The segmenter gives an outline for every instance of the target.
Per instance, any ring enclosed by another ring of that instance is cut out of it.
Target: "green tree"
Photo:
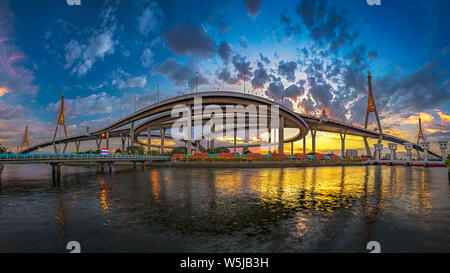
[[[4,154],[7,153],[7,148],[5,147],[1,144],[0,145],[0,154]]]
[[[144,149],[140,146],[129,146],[131,147],[127,147],[127,152],[128,154],[132,154],[143,155],[144,153]]]
[[[177,154],[187,154],[187,148],[183,146],[179,146],[174,148],[173,148],[171,152],[170,151],[170,155]]]

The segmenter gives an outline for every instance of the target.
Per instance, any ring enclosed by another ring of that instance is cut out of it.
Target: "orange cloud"
[[[0,87],[0,97],[1,97],[5,94],[9,92],[9,90],[5,87]]]
[[[450,122],[450,115],[447,115],[442,112],[443,111],[437,110],[436,109],[437,114],[438,114],[442,121],[449,122]]]
[[[430,122],[434,120],[434,117],[430,114],[421,112],[419,115],[412,115],[405,120],[405,123],[412,124],[418,124],[419,120],[419,116],[420,116],[422,123],[426,123]]]

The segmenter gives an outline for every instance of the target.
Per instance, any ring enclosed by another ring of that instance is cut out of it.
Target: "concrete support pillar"
[[[110,153],[109,148],[110,148],[109,145],[109,132],[108,131],[105,133],[106,137],[106,148],[108,151],[108,153]]]
[[[424,161],[427,162],[428,160],[428,151],[430,147],[430,142],[422,142],[421,145],[424,150]]]
[[[447,151],[448,145],[448,141],[439,141],[439,143],[441,151],[442,157],[442,161],[443,159],[444,163],[447,157]]]
[[[341,155],[344,156],[345,156],[345,143],[346,133],[340,133],[341,145]]]
[[[97,150],[100,150],[101,149],[101,145],[102,139],[100,138],[101,139],[97,139],[95,140],[97,145]]]
[[[81,141],[76,141],[75,144],[75,153],[79,153],[80,152],[79,147],[80,147]]]
[[[306,135],[303,139],[303,154],[306,154]]]
[[[130,127],[130,145],[133,146],[134,146],[135,141],[134,126],[134,121],[132,121]]]
[[[280,116],[279,119],[278,137],[278,152],[280,153],[284,153],[284,116]]]
[[[190,154],[188,155],[192,154],[192,143],[190,139],[187,141],[187,154]]]
[[[108,166],[109,174],[112,174],[112,163],[109,163]]]
[[[210,148],[210,149],[214,149],[214,139],[213,137],[210,141],[210,146],[209,144]]]
[[[236,155],[237,151],[237,128],[234,128],[234,152]]]
[[[395,143],[388,143],[388,147],[390,151],[390,161],[395,161],[397,159],[396,156],[397,144]]]
[[[411,151],[413,148],[413,144],[411,143],[406,143],[404,144],[404,148],[406,151],[407,155],[406,157],[407,163],[410,163],[412,160],[412,156]]]
[[[51,164],[52,168],[52,180],[54,184],[60,184],[61,172],[61,165],[57,163],[53,163]]]
[[[148,133],[147,138],[147,154],[149,154],[150,156],[151,152],[151,130],[150,126],[147,126],[147,135]]]
[[[126,135],[123,135],[121,132],[120,134],[122,145],[122,152],[125,152]]]
[[[311,131],[312,143],[312,153],[315,153],[315,150],[316,146],[315,148],[316,140],[316,134],[317,130],[313,129],[309,130]]]
[[[291,155],[293,155],[294,151],[293,153],[294,147],[294,143],[292,140],[291,145]]]
[[[379,160],[380,162],[381,158],[383,148],[383,144],[381,143],[375,143],[374,146],[375,153],[374,160],[378,162]]]
[[[161,143],[160,150],[161,155],[164,154],[165,137],[165,133],[166,129],[164,128],[160,128]]]

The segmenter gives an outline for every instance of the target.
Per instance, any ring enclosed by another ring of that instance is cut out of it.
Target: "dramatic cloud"
[[[28,95],[35,96],[39,88],[33,84],[35,78],[34,74],[27,66],[27,60],[25,55],[13,42],[15,39],[12,34],[14,30],[13,26],[14,18],[7,3],[5,2],[0,2],[0,87],[2,89],[0,97],[6,94],[11,98],[16,99],[20,99],[22,95]]]
[[[120,69],[117,69],[119,70],[115,72],[113,76],[114,78],[112,81],[112,85],[117,87],[118,89],[131,88],[143,88],[147,83],[146,77],[144,76],[140,76],[134,77],[130,74]]]
[[[331,51],[334,51],[340,47],[349,45],[357,38],[358,33],[350,29],[351,23],[350,13],[339,10],[333,6],[328,6],[328,2],[325,0],[302,0],[296,7],[296,12],[302,19],[305,25],[309,31],[313,40],[321,44],[328,44]]]
[[[296,78],[295,76],[295,72],[297,68],[297,63],[294,61],[287,62],[281,61],[278,66],[278,70],[279,74],[285,76],[288,81],[294,82]]]
[[[160,66],[155,72],[160,72],[171,80],[175,85],[180,86],[188,86],[191,90],[195,90],[196,78],[195,72],[189,66],[185,66],[172,59],[164,61]],[[199,74],[197,77],[197,87],[208,84],[210,82],[203,75]]]
[[[287,98],[293,99],[293,100],[297,99],[297,97],[301,96],[304,94],[305,90],[303,86],[299,86],[295,84],[293,84],[284,90],[284,96]]]
[[[101,93],[94,94],[84,97],[77,96],[75,99],[65,98],[65,114],[70,120],[80,115],[105,114],[111,114],[114,107],[119,107],[120,103],[120,99],[114,96],[110,96],[105,92],[99,92]],[[55,112],[59,111],[61,100],[56,103],[51,103],[47,106],[47,110]]]
[[[245,4],[249,15],[255,18],[259,12],[259,11],[261,7],[261,0],[245,0]]]
[[[421,112],[439,107],[445,105],[450,102],[450,81],[446,76],[444,69],[441,66],[439,61],[432,61],[427,63],[419,69],[403,77],[398,77],[393,73],[375,80],[374,87],[379,94],[379,104],[387,111],[398,111],[398,107],[416,112]]]
[[[229,43],[225,42],[221,42],[220,47],[219,45],[218,53],[220,57],[224,62],[224,63],[228,63],[231,55],[231,47]]]
[[[173,53],[183,56],[193,55],[198,57],[209,58],[213,57],[215,54],[215,45],[213,40],[206,34],[204,30],[200,25],[196,24],[189,24],[178,25],[166,31],[164,37],[169,47]]]
[[[114,51],[114,42],[112,38],[114,28],[107,30],[103,33],[93,36],[88,39],[87,43],[81,43],[76,40],[72,40],[65,45],[66,54],[65,55],[65,60],[66,62],[64,66],[65,69],[71,69],[71,73],[75,73],[79,76],[85,75],[92,67],[96,61],[103,59],[105,55],[112,54]]]
[[[264,87],[266,83],[267,83],[270,81],[270,77],[266,70],[261,62],[258,62],[257,64],[258,68],[254,71],[254,76],[251,82],[253,88],[259,89]]]
[[[119,3],[116,1],[105,1],[100,12],[100,28],[96,30],[93,30],[89,28],[72,34],[71,37],[78,36],[82,36],[82,38],[73,38],[64,46],[65,54],[65,60],[64,69],[71,69],[71,73],[82,76],[89,72],[96,62],[103,59],[106,55],[114,54],[114,47],[117,42],[114,41],[113,37],[116,30],[116,19],[115,14],[117,11]],[[91,33],[86,40],[86,32]]]

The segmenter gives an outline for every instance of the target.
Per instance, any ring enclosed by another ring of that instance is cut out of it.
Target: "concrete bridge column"
[[[396,156],[397,144],[395,143],[388,143],[388,145],[390,152],[390,161],[394,161],[396,160]]]
[[[423,147],[424,151],[424,161],[427,162],[428,162],[428,151],[430,147],[430,142],[422,142],[421,145]]]
[[[161,155],[164,154],[164,150],[165,134],[166,129],[164,128],[160,128],[161,143],[160,147],[160,151]]]
[[[280,116],[279,119],[278,137],[278,152],[280,153],[284,153],[284,116]]]
[[[375,156],[375,161],[377,161],[377,162],[381,160],[381,156],[383,147],[383,144],[381,143],[375,143],[374,146],[375,154],[374,158]]]
[[[448,141],[439,141],[439,143],[442,155],[442,159],[445,163],[445,161],[447,157],[447,151],[448,145]]]
[[[102,149],[101,148],[101,146],[102,138],[98,139],[96,139],[97,149],[98,150]]]
[[[407,162],[410,163],[412,159],[411,151],[413,148],[413,144],[411,143],[405,143],[404,146],[405,151],[406,149],[407,155]]]
[[[125,146],[126,140],[126,137],[127,139],[126,134],[124,136],[121,132],[120,135],[120,136],[122,144],[122,152],[126,151],[125,150]]]
[[[148,132],[147,141],[147,154],[149,154],[150,156],[151,152],[151,130],[150,126],[147,126],[147,134]]]
[[[106,137],[106,148],[108,151],[108,153],[110,153],[109,150],[109,132],[108,131],[105,133]]]
[[[134,146],[135,137],[134,130],[134,121],[132,121],[130,127],[130,138],[131,146]]]
[[[306,154],[306,135],[303,139],[303,154]]]
[[[57,163],[51,163],[52,169],[52,180],[54,184],[60,184],[61,172],[61,164]]]
[[[292,140],[291,145],[291,155],[293,155],[294,146],[294,142]]]
[[[79,149],[81,142],[82,141],[76,141],[75,144],[75,153],[79,153],[80,152]]]
[[[234,131],[234,154],[236,154],[237,150],[237,129],[235,126]]]
[[[341,155],[344,156],[345,156],[345,143],[346,133],[340,133],[341,145]]]
[[[312,145],[312,153],[315,153],[316,136],[317,130],[313,129],[312,129],[311,129]]]
[[[210,148],[210,149],[214,149],[214,136],[210,141],[210,146],[209,144]]]

